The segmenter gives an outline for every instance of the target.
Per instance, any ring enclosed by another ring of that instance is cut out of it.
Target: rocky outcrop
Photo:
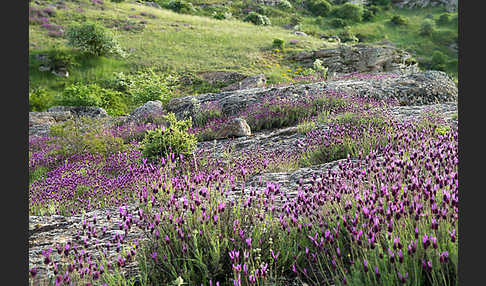
[[[258,74],[260,75],[249,76],[238,82],[236,82],[225,87],[220,90],[224,91],[228,91],[239,90],[254,88],[262,87],[264,86],[266,82],[266,77],[262,74]]]
[[[395,48],[391,46],[378,46],[372,45],[358,44],[353,46],[341,45],[337,48],[317,50],[319,51],[302,52],[292,56],[289,59],[297,61],[309,66],[311,66],[316,59],[322,60],[322,65],[328,68],[328,73],[334,73],[338,74],[342,73],[365,72],[418,72],[418,65],[409,53]]]
[[[319,94],[327,92],[342,92],[361,97],[371,97],[377,99],[396,99],[404,105],[422,105],[456,101],[458,93],[457,85],[443,72],[437,71],[428,71],[398,75],[394,77],[387,77],[371,80],[360,79],[340,80],[299,85],[292,85],[283,87],[259,88],[218,93],[214,93],[174,98],[168,104],[167,111],[175,113],[179,119],[193,117],[195,112],[195,103],[202,104],[217,103],[221,108],[223,115],[234,115],[251,105],[262,102],[266,99],[273,97],[278,97],[286,99],[291,99],[309,95]]]
[[[217,138],[221,138],[238,137],[249,136],[251,135],[251,131],[250,127],[246,121],[247,120],[245,120],[241,118],[235,118],[230,122],[223,128],[219,130],[216,136]]]
[[[73,119],[85,116],[95,118],[106,118],[109,116],[103,108],[95,107],[83,107],[61,106],[50,107],[46,112],[29,112],[29,136],[42,136],[47,135],[52,125],[58,123],[71,119]]]
[[[434,7],[441,6],[445,8],[448,12],[454,12],[458,11],[458,0],[394,0],[392,1],[394,5],[400,8],[417,8]]]
[[[149,101],[142,105],[138,107],[127,116],[124,120],[125,123],[131,122],[134,123],[138,123],[152,121],[160,119],[163,115],[167,115],[164,109],[161,101],[157,100],[158,101]]]

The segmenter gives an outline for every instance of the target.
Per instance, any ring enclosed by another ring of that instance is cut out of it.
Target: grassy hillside
[[[325,41],[320,37],[337,35],[346,43],[348,37],[366,43],[377,43],[387,40],[399,48],[403,48],[414,55],[423,69],[442,69],[457,80],[457,54],[449,46],[457,42],[457,13],[444,13],[444,8],[431,8],[415,10],[397,9],[390,6],[373,6],[361,8],[361,20],[353,21],[339,14],[342,5],[332,5],[328,13],[318,14],[309,8],[310,2],[289,2],[292,7],[267,6],[251,1],[233,1],[229,5],[220,0],[185,2],[178,6],[168,1],[156,1],[165,9],[158,9],[132,1],[112,2],[100,0],[81,0],[74,2],[65,2],[56,9],[50,6],[57,1],[41,1],[40,5],[30,2],[29,49],[30,56],[29,79],[31,91],[40,87],[46,90],[48,99],[43,108],[53,105],[53,100],[72,84],[84,84],[95,83],[105,88],[112,88],[107,83],[115,79],[115,73],[130,74],[139,70],[151,69],[160,74],[179,77],[213,71],[235,71],[245,74],[264,73],[270,84],[292,81],[291,77],[306,69],[298,63],[286,60],[287,56],[296,52],[334,46],[338,43]],[[121,46],[128,54],[126,58],[102,56],[98,57],[88,56],[73,48],[66,46],[65,32],[69,24],[95,22],[114,32]],[[39,69],[41,62],[38,58],[39,54],[52,53],[57,54],[64,51],[76,64],[69,68],[69,77],[63,78]],[[188,89],[175,91],[173,96],[217,91],[218,87],[199,80],[192,82]],[[272,24],[263,26],[244,21],[251,11],[267,17]],[[434,25],[429,35],[421,35],[421,29],[426,20]],[[389,21],[395,16],[399,16],[406,20],[406,25],[394,25]],[[285,43],[285,50],[275,50],[274,39],[282,39]],[[298,26],[293,29],[305,32],[308,36],[295,35],[294,30],[283,27],[290,24]],[[449,20],[439,22],[441,16]],[[345,25],[338,28],[336,22]]]

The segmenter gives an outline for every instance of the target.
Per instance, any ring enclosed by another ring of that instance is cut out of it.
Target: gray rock
[[[108,117],[106,110],[100,107],[86,106],[55,106],[50,108],[46,111],[51,112],[64,111],[68,111],[75,117],[88,117],[95,118]]]
[[[39,71],[43,72],[45,71],[49,71],[52,69],[48,66],[40,65],[39,67]]]
[[[251,129],[250,127],[244,119],[240,118],[235,118],[217,133],[217,138],[242,137],[245,136],[250,136],[251,134]]]
[[[421,8],[432,7],[441,6],[445,8],[448,12],[454,12],[458,11],[458,0],[396,0],[398,1],[393,1],[395,6],[399,7],[400,8],[416,8],[414,9]]]
[[[302,52],[292,56],[288,59],[298,61],[308,66],[312,65],[315,59],[321,59],[322,65],[328,68],[328,72],[341,73],[366,72],[413,72],[418,71],[418,63],[414,61],[409,53],[391,46],[385,46],[362,44],[358,44],[351,46],[345,45],[341,45],[337,48],[325,49],[314,51]]]
[[[143,2],[144,4],[145,5],[159,9],[163,9],[162,8],[158,3],[154,2]]]
[[[264,86],[266,82],[266,77],[262,74],[258,74],[260,75],[251,76],[247,77],[240,81],[229,85],[221,89],[223,91],[227,91],[240,90],[254,88],[262,87]]]
[[[166,115],[162,102],[157,100],[158,101],[149,101],[142,105],[136,108],[124,121],[139,122],[144,122],[153,121],[159,119],[164,115]]]
[[[167,111],[175,113],[179,119],[193,117],[196,111],[192,102],[196,101],[201,105],[211,102],[218,104],[221,108],[223,115],[227,116],[237,114],[250,106],[270,98],[276,97],[293,100],[299,97],[326,92],[342,92],[360,97],[369,97],[381,100],[393,98],[405,105],[423,105],[457,101],[458,89],[456,85],[446,73],[438,71],[427,71],[423,72],[397,74],[393,77],[386,77],[370,80],[359,79],[337,80],[299,85],[292,85],[281,87],[272,87],[258,88],[217,93],[213,93],[182,97],[172,99],[167,106]]]
[[[300,31],[297,31],[293,33],[296,35],[301,36],[309,36],[305,33]]]
[[[65,69],[59,69],[55,70],[52,70],[51,73],[57,76],[65,78],[69,77],[69,72]]]

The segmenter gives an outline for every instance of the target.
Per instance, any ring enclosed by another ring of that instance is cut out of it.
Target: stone
[[[43,72],[45,71],[49,71],[52,69],[48,66],[40,65],[39,67],[39,71]]]
[[[149,101],[142,105],[138,107],[133,111],[130,114],[125,121],[136,122],[151,122],[161,119],[163,115],[167,115],[161,101],[157,100],[155,101]]]
[[[320,49],[322,50],[301,52],[289,57],[290,60],[298,61],[307,66],[311,66],[316,59],[322,60],[322,65],[328,68],[328,73],[334,73],[375,72],[415,72],[419,70],[417,62],[413,60],[412,55],[404,51],[391,46],[363,44],[350,45],[341,45],[336,48]]]
[[[227,85],[243,80],[246,76],[243,74],[237,72],[217,71],[215,72],[207,72],[199,74],[200,77],[211,84],[214,84],[219,83]]]
[[[372,79],[340,79],[306,84],[277,87],[268,87],[203,94],[174,98],[166,105],[167,112],[173,112],[179,120],[190,116],[194,117],[196,111],[192,102],[195,100],[201,105],[207,104],[211,102],[220,106],[223,116],[233,116],[253,105],[277,96],[283,99],[292,99],[313,94],[319,94],[325,92],[342,92],[360,97],[371,97],[377,99],[394,99],[400,102],[404,101],[408,105],[423,105],[457,101],[458,87],[446,73],[439,71],[426,71],[426,72],[392,73]]]
[[[293,33],[296,35],[301,36],[309,36],[305,33],[300,31],[297,31]]]
[[[144,2],[145,5],[155,8],[159,9],[163,9],[162,8],[158,3],[154,2]]]
[[[260,75],[251,76],[247,77],[240,81],[229,85],[221,89],[223,91],[243,90],[246,89],[262,87],[264,86],[266,82],[266,77],[262,74],[258,74]]]
[[[458,0],[395,0],[397,1],[393,1],[393,5],[394,5],[400,8],[415,8],[415,9],[419,8],[434,7],[439,6],[443,7],[449,12],[457,12],[458,10]]]
[[[238,137],[250,136],[251,135],[251,131],[250,127],[246,121],[247,120],[245,120],[241,118],[235,118],[223,128],[218,131],[217,138],[221,138]]]
[[[57,76],[65,78],[69,77],[69,72],[65,69],[61,69],[63,68],[56,70],[52,70],[51,73]]]
[[[108,117],[106,110],[100,107],[88,106],[55,106],[50,108],[46,111],[50,112],[65,111],[69,111],[73,116],[74,117],[86,117],[97,118]]]

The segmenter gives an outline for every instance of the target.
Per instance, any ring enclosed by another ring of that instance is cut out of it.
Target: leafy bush
[[[62,68],[66,68],[64,69],[68,70],[73,67],[78,66],[79,66],[79,63],[77,62],[75,57],[70,53],[64,50],[61,50],[55,49],[48,52],[48,65],[51,69],[52,70],[56,70]]]
[[[333,27],[338,28],[342,28],[346,26],[347,25],[345,21],[343,19],[339,18],[335,18],[331,20],[330,23]]]
[[[390,23],[396,26],[404,26],[408,24],[408,20],[404,17],[399,15],[395,15],[391,18]]]
[[[278,5],[279,8],[286,10],[292,9],[293,6],[292,5],[288,0],[281,0]]]
[[[273,42],[272,47],[275,48],[276,48],[282,51],[285,49],[285,44],[284,40],[278,39],[274,39]]]
[[[194,12],[196,10],[191,2],[187,2],[183,0],[171,0],[171,1],[167,3],[166,8],[178,13],[190,14]]]
[[[440,15],[438,20],[436,20],[436,24],[442,26],[449,24],[451,22],[450,15],[451,14],[445,13],[444,13]]]
[[[106,109],[107,113],[116,116],[127,114],[128,108],[121,92],[109,89],[102,88],[96,84],[91,84],[87,85],[83,84],[72,84],[64,89],[61,95],[55,98],[55,103],[64,106],[94,106]]]
[[[331,10],[332,6],[327,0],[311,0],[307,2],[307,5],[309,9],[314,15],[319,16],[327,16]]]
[[[300,16],[295,14],[291,16],[290,20],[290,24],[295,26],[300,24],[301,22],[302,24],[303,18]]]
[[[446,69],[446,65],[447,59],[446,55],[439,51],[434,51],[433,55],[431,59],[431,68],[435,70],[438,70],[443,71]]]
[[[376,16],[381,10],[379,6],[372,5],[372,6],[365,7],[363,11],[363,15],[362,20],[365,21],[371,21],[373,18],[377,17]]]
[[[420,35],[426,36],[430,36],[434,33],[435,29],[435,26],[433,21],[429,19],[426,19],[421,26],[420,31]]]
[[[43,111],[47,109],[50,105],[50,101],[51,101],[50,97],[49,97],[46,89],[42,88],[36,88],[29,92],[29,111]]]
[[[338,35],[342,42],[358,42],[359,40],[349,28],[343,30],[343,31],[338,34]]]
[[[59,146],[60,147],[52,151],[56,154],[69,155],[78,154],[86,151],[92,154],[109,154],[116,153],[120,151],[126,150],[127,146],[125,146],[122,139],[114,136],[104,128],[103,123],[98,119],[83,117],[77,120],[69,120],[62,123],[51,126],[50,135],[54,137]]]
[[[263,15],[261,15],[255,12],[250,12],[243,20],[243,21],[248,22],[250,22],[256,25],[271,25],[271,23],[268,17]]]
[[[343,5],[335,10],[335,15],[340,18],[356,22],[360,22],[362,20],[363,14],[363,9],[362,7],[348,2]]]
[[[160,75],[150,69],[146,71],[140,71],[134,75],[130,77],[130,81],[128,91],[132,98],[132,103],[136,106],[143,104],[150,101],[160,100],[163,104],[167,104],[172,97],[171,89],[170,87],[173,77]]]
[[[80,49],[84,52],[96,56],[111,55],[126,56],[126,53],[122,49],[112,33],[104,27],[95,23],[85,23],[81,24],[74,24],[69,26],[66,31],[67,45]]]
[[[391,5],[392,1],[393,0],[368,0],[368,5],[373,5],[384,6]]]
[[[327,76],[327,74],[328,68],[323,66],[322,65],[322,61],[320,59],[316,59],[313,63],[313,70],[314,70],[320,74],[324,80]]]
[[[197,142],[196,136],[187,132],[188,129],[192,127],[192,120],[190,117],[188,120],[178,121],[174,113],[170,113],[163,117],[169,122],[169,128],[165,129],[148,130],[142,142],[142,153],[144,157],[151,161],[153,161],[163,156],[167,156],[172,153],[176,155],[182,154],[187,155],[192,154],[195,149]]]

